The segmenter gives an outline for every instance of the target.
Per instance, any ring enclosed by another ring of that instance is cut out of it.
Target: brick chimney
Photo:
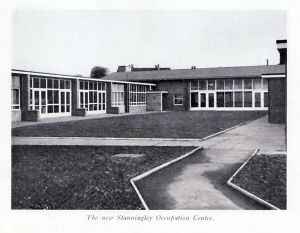
[[[280,56],[280,63],[278,64],[286,64],[287,62],[287,40],[278,40],[276,41],[278,52],[279,50]]]

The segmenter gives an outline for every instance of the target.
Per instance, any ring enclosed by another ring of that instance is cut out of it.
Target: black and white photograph
[[[7,125],[10,137],[7,159],[10,163],[9,172],[10,188],[7,203],[9,213],[21,217],[41,213],[40,217],[69,215],[69,220],[72,213],[82,214],[82,221],[101,228],[101,221],[121,224],[128,221],[181,223],[188,221],[202,225],[217,224],[218,219],[214,212],[224,217],[233,210],[234,215],[267,215],[269,224],[276,211],[284,219],[290,210],[288,190],[288,175],[287,154],[290,137],[287,125],[296,117],[287,110],[292,104],[288,89],[290,79],[296,79],[288,70],[290,46],[287,9],[228,9],[224,10],[194,9],[92,9],[88,8],[66,9],[21,7],[10,10],[10,70],[5,78],[9,84],[6,88],[9,104]],[[248,222],[251,227],[235,232],[258,232],[259,225]],[[20,232],[21,226],[27,224],[23,218],[21,223],[10,232]],[[52,232],[60,232],[57,224]],[[29,224],[24,232],[29,232]]]

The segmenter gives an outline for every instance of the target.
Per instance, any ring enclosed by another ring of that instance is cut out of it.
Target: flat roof
[[[225,67],[202,68],[190,69],[181,69],[165,70],[151,71],[129,72],[118,72],[112,73],[106,77],[107,80],[130,81],[155,81],[178,80],[205,79],[228,78],[261,78],[262,74],[280,74],[285,73],[285,65],[262,65],[260,66],[247,66]]]
[[[42,72],[30,71],[25,70],[11,69],[12,73],[21,74],[28,74],[38,76],[49,77],[58,78],[62,78],[75,79],[83,81],[93,81],[102,82],[117,83],[132,84],[145,85],[152,86],[156,86],[156,84],[140,82],[116,80],[99,79],[86,77],[81,76],[69,75],[59,74]]]

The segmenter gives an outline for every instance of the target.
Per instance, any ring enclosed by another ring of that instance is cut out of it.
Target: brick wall
[[[30,109],[30,80],[29,75],[20,75],[21,83],[20,93],[21,99],[20,106],[22,111],[26,111]]]
[[[141,113],[146,112],[146,106],[129,106],[129,112],[132,113]]]
[[[189,110],[189,81],[184,80],[182,81],[164,81],[157,83],[156,91],[167,91],[166,97],[165,106],[164,110],[169,111],[185,111]],[[174,105],[173,102],[173,98],[175,94],[181,94],[183,97],[183,105]]]
[[[21,121],[21,111],[19,110],[12,110],[11,113],[11,121]]]
[[[285,123],[286,121],[286,97],[285,78],[279,78],[277,79],[270,79],[269,82],[269,122],[272,123]]]
[[[151,92],[146,94],[146,110],[149,111],[162,111],[162,93],[160,92],[155,92],[157,93]]]

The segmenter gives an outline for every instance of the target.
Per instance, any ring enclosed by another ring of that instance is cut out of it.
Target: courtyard
[[[284,124],[268,124],[266,112],[256,111],[211,111],[183,112],[179,111],[154,113],[93,117],[89,119],[83,119],[63,118],[57,122],[42,122],[12,128],[12,209],[145,209],[136,192],[130,183],[131,179],[152,169],[188,153],[199,146],[202,150],[137,182],[137,187],[151,209],[266,209],[266,208],[232,189],[225,184],[227,180],[253,151],[257,146],[262,152],[271,151],[286,151]],[[235,128],[214,137],[203,140],[198,140],[231,128]]]

